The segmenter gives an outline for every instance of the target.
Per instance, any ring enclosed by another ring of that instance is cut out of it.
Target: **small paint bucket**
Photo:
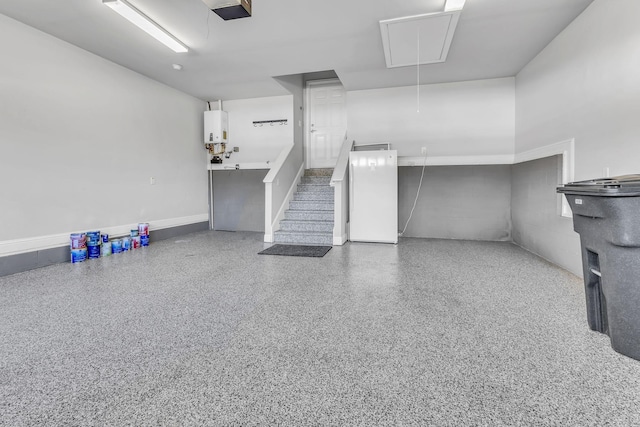
[[[148,236],[149,232],[149,224],[147,223],[139,223],[138,226],[138,235],[141,236]]]
[[[144,247],[149,246],[149,236],[147,235],[141,235],[140,238],[141,242],[141,246]]]
[[[130,237],[127,236],[122,238],[122,250],[125,251],[129,251],[131,248],[131,237]]]
[[[122,253],[122,240],[120,239],[115,239],[111,241],[112,254]]]
[[[87,243],[88,245],[95,244],[97,244],[96,245],[100,243],[100,231],[91,231],[86,233],[87,239]]]
[[[91,259],[96,259],[100,257],[100,245],[96,245],[90,244],[87,247],[88,254],[88,258]]]
[[[71,250],[78,249],[86,248],[86,234],[84,233],[75,233],[70,235],[70,239],[71,243],[70,246]]]
[[[102,234],[102,243],[107,243],[109,240],[109,235],[107,234]]]
[[[130,237],[137,237],[139,234],[139,230],[137,229],[133,229],[131,230],[130,231]]]
[[[132,245],[132,249],[136,249],[141,247],[141,238],[140,236],[136,236],[131,238]]]
[[[112,243],[110,242],[103,242],[102,246],[101,247],[101,256],[110,256],[112,253]]]
[[[77,263],[85,261],[87,258],[87,248],[80,248],[78,249],[71,249],[71,263]]]

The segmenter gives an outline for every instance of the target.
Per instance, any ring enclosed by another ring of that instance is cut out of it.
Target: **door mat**
[[[261,255],[276,255],[289,256],[312,257],[322,257],[333,247],[329,246],[315,246],[293,245],[276,244],[260,252]]]

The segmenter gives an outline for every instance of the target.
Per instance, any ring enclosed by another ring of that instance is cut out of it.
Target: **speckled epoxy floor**
[[[256,255],[264,247],[261,233],[205,232],[152,244],[149,248],[75,265],[61,264],[0,279],[0,424],[10,426],[35,425],[411,425],[455,426],[546,425],[571,426],[640,425],[640,363],[612,351],[608,337],[587,329],[582,280],[510,244],[401,238],[399,245],[353,244],[333,248],[323,259]]]

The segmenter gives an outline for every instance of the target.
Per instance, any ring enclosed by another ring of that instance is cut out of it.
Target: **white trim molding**
[[[65,233],[12,240],[0,241],[0,257],[66,246],[70,245],[70,234],[79,231],[70,231]],[[197,223],[209,221],[208,213],[196,215],[176,218],[140,222],[148,222],[150,231],[158,230]],[[95,230],[99,230],[104,234],[108,234],[111,236],[119,236],[128,235],[134,224],[129,224],[109,227],[96,227],[91,229]]]
[[[533,149],[516,154],[514,160],[514,164],[516,164],[552,156],[560,155],[562,158],[562,184],[566,184],[575,180],[575,139],[572,138],[567,140]],[[563,217],[572,218],[572,212],[569,204],[564,196],[558,195],[561,199],[560,206],[560,215]]]
[[[398,166],[442,166],[465,165],[485,165],[508,164],[514,164],[514,155],[479,155],[477,156],[452,156],[426,157],[426,162],[424,156],[402,156],[398,158]]]

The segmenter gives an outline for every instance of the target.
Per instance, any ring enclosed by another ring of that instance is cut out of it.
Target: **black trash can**
[[[640,175],[626,175],[617,177],[570,183],[557,188],[557,192],[565,195],[572,209],[574,229],[580,235],[587,309],[587,318],[590,329],[609,335],[613,350],[640,361]]]

